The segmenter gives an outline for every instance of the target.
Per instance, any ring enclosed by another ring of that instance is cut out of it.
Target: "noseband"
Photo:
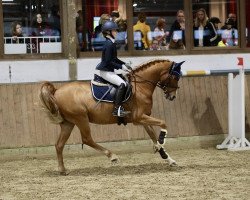
[[[178,89],[180,87],[176,86],[178,87],[174,86],[171,86],[170,81],[171,79],[175,79],[174,78],[172,74],[169,74],[166,80],[169,80],[165,82],[167,83],[163,83],[159,81],[160,82],[157,82],[156,86],[162,89],[165,95],[165,98],[171,100],[171,101],[174,100],[175,96],[173,99],[170,94],[171,94],[171,92]]]

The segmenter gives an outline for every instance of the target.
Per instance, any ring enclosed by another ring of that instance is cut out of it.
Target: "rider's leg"
[[[113,84],[117,86],[120,86],[123,82],[126,87],[126,83],[120,76],[119,77],[116,73],[108,71],[100,71],[100,76],[104,79]]]
[[[129,112],[124,111],[124,109],[122,106],[122,101],[126,91],[126,82],[119,76],[113,72],[101,71],[100,72],[100,76],[111,83],[118,86],[118,88],[115,95],[115,107],[113,113],[114,117],[115,116],[123,117],[129,113]]]
[[[116,91],[115,98],[115,106],[114,110],[112,114],[115,116],[123,117],[129,113],[127,112],[126,112],[122,106],[122,101],[123,101],[126,90],[126,88],[123,82],[117,89]]]

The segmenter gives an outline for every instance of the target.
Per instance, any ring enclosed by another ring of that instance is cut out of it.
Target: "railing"
[[[59,36],[42,36],[36,37],[30,36],[32,37],[4,37],[4,50],[5,54],[21,54],[32,53],[30,54],[37,53],[61,53],[62,51],[61,37]]]

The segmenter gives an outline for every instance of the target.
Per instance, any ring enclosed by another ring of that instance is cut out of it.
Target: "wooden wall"
[[[228,128],[227,123],[228,117],[227,112],[227,76],[208,76],[204,77],[183,77],[180,81],[180,88],[178,92],[178,96],[176,100],[172,102],[165,100],[161,90],[157,89],[154,94],[154,103],[152,116],[165,120],[168,126],[169,137],[217,134],[227,133]],[[4,84],[0,85],[0,92],[1,96],[0,103],[0,148],[26,147],[35,146],[43,146],[55,144],[59,131],[59,126],[51,123],[37,106],[39,85],[38,83],[30,83],[28,84]],[[129,125],[125,127],[116,125],[95,125],[91,125],[93,138],[98,142],[127,140],[142,139],[150,138],[140,126]],[[246,94],[246,126],[249,130],[250,105],[249,94],[250,75],[247,75]],[[76,127],[68,140],[68,144],[81,143],[80,135]],[[59,87],[61,83],[54,84]],[[159,132],[159,127],[155,129]]]

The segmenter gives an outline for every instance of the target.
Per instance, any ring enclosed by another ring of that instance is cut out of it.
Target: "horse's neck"
[[[160,75],[161,71],[162,71],[160,66],[157,66],[159,65],[161,64],[159,63],[156,67],[155,65],[152,65],[138,72],[138,75],[142,77],[146,80],[147,80],[157,83],[159,81],[160,77]]]
[[[152,95],[154,91],[158,81],[159,81],[160,77],[161,69],[159,66],[151,65],[153,66],[149,66],[135,73],[136,75],[136,83],[139,87],[137,92],[143,92],[148,94],[146,95],[152,96]]]

